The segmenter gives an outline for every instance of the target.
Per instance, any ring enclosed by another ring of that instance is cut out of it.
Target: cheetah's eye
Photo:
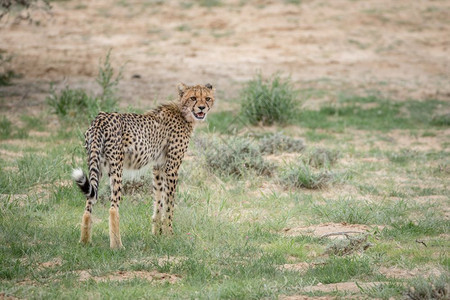
[[[190,97],[190,100],[195,101],[198,99],[195,97]]]
[[[208,102],[212,99],[210,97],[206,97],[206,101]]]

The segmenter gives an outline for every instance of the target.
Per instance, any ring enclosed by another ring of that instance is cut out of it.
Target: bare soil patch
[[[358,224],[336,223],[323,223],[323,224],[295,227],[284,228],[283,230],[285,234],[289,236],[310,235],[318,237],[321,237],[328,234],[341,232],[345,232],[348,234],[362,234],[370,230],[370,226]],[[345,235],[336,235],[334,236],[330,236],[330,238],[345,238]]]
[[[5,293],[0,293],[0,299],[3,300],[12,300],[19,299],[19,298],[9,295]]]
[[[316,292],[325,293],[329,293],[338,291],[347,293],[356,294],[354,295],[346,295],[344,299],[361,299],[361,296],[359,295],[360,291],[359,286],[363,288],[369,288],[375,285],[382,284],[382,282],[364,282],[362,283],[358,282],[358,285],[354,282],[340,282],[342,283],[326,284],[322,284],[320,283],[314,286],[305,287],[303,291],[306,293]],[[281,296],[280,299],[287,300],[308,300],[312,299],[319,300],[325,300],[336,299],[336,296],[317,296],[319,297],[300,295],[292,295],[290,296]]]
[[[332,296],[321,296],[317,297],[301,295],[292,295],[290,296],[280,296],[279,299],[284,300],[329,300],[336,299],[336,297]]]
[[[42,263],[39,264],[38,269],[40,270],[57,267],[57,266],[61,266],[63,263],[63,262],[62,258],[58,257],[49,261]]]
[[[3,139],[2,144],[6,145],[10,145],[16,147],[20,147],[21,149],[30,148],[46,150],[47,144],[45,143],[39,142],[33,139],[10,139],[8,140],[4,140]],[[45,154],[47,153],[43,152],[37,154],[41,155],[47,155]],[[22,152],[17,152],[16,157],[19,153],[23,155]]]
[[[279,185],[271,182],[262,181],[260,186],[256,189],[248,193],[253,197],[257,197],[266,196],[276,193],[278,195],[285,195],[287,194],[286,189]]]
[[[4,159],[13,160],[17,160],[15,159],[19,158],[23,156],[23,153],[20,151],[9,151],[4,149],[0,149],[0,157]]]
[[[404,279],[410,279],[419,276],[427,277],[434,276],[438,276],[442,274],[441,270],[436,269],[432,269],[416,268],[408,270],[397,267],[380,267],[378,271],[378,272],[387,277],[393,278]]]
[[[281,266],[280,267],[281,270],[285,270],[296,271],[301,273],[305,272],[310,268],[310,264],[305,262],[299,262],[301,263],[289,264],[285,264]]]
[[[366,288],[371,287],[375,285],[382,284],[382,282],[358,282],[358,285],[354,282],[340,282],[342,283],[324,284],[319,283],[318,285],[314,286],[305,287],[304,291],[307,292],[327,292],[342,291],[354,293],[360,292],[360,290],[358,286],[359,284],[362,288]]]
[[[25,206],[27,203],[28,195],[24,194],[0,194],[0,201],[8,201],[8,203],[15,203],[21,207]]]
[[[146,280],[150,282],[165,282],[174,283],[178,281],[181,277],[180,276],[166,273],[162,273],[155,270],[153,271],[118,271],[108,275],[104,276],[93,276],[87,271],[82,271],[77,272],[80,278],[80,281],[85,281],[91,279],[97,282],[112,281],[123,281],[135,279],[141,279]]]

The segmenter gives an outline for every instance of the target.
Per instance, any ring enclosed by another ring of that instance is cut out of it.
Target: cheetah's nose
[[[200,110],[204,110],[205,108],[205,106],[200,106],[198,107]]]

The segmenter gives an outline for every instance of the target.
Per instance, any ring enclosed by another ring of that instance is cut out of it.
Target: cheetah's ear
[[[207,88],[211,90],[213,89],[213,86],[209,83],[208,83],[204,86]]]
[[[188,87],[183,83],[179,83],[177,87],[178,88],[178,92],[180,97],[181,98]]]

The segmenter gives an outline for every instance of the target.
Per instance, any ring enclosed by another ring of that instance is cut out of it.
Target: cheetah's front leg
[[[163,202],[162,195],[164,191],[165,179],[160,171],[159,167],[154,167],[153,172],[153,184],[154,200],[154,204],[152,220],[152,234],[157,235],[162,234],[162,226],[161,221],[163,206]]]
[[[166,181],[165,187],[166,191],[164,199],[164,203],[162,219],[162,232],[165,234],[173,235],[173,226],[172,226],[174,206],[175,202],[174,198],[178,177],[178,173],[177,173],[179,165],[174,169],[172,170],[166,170],[167,174],[166,173],[165,183]]]

